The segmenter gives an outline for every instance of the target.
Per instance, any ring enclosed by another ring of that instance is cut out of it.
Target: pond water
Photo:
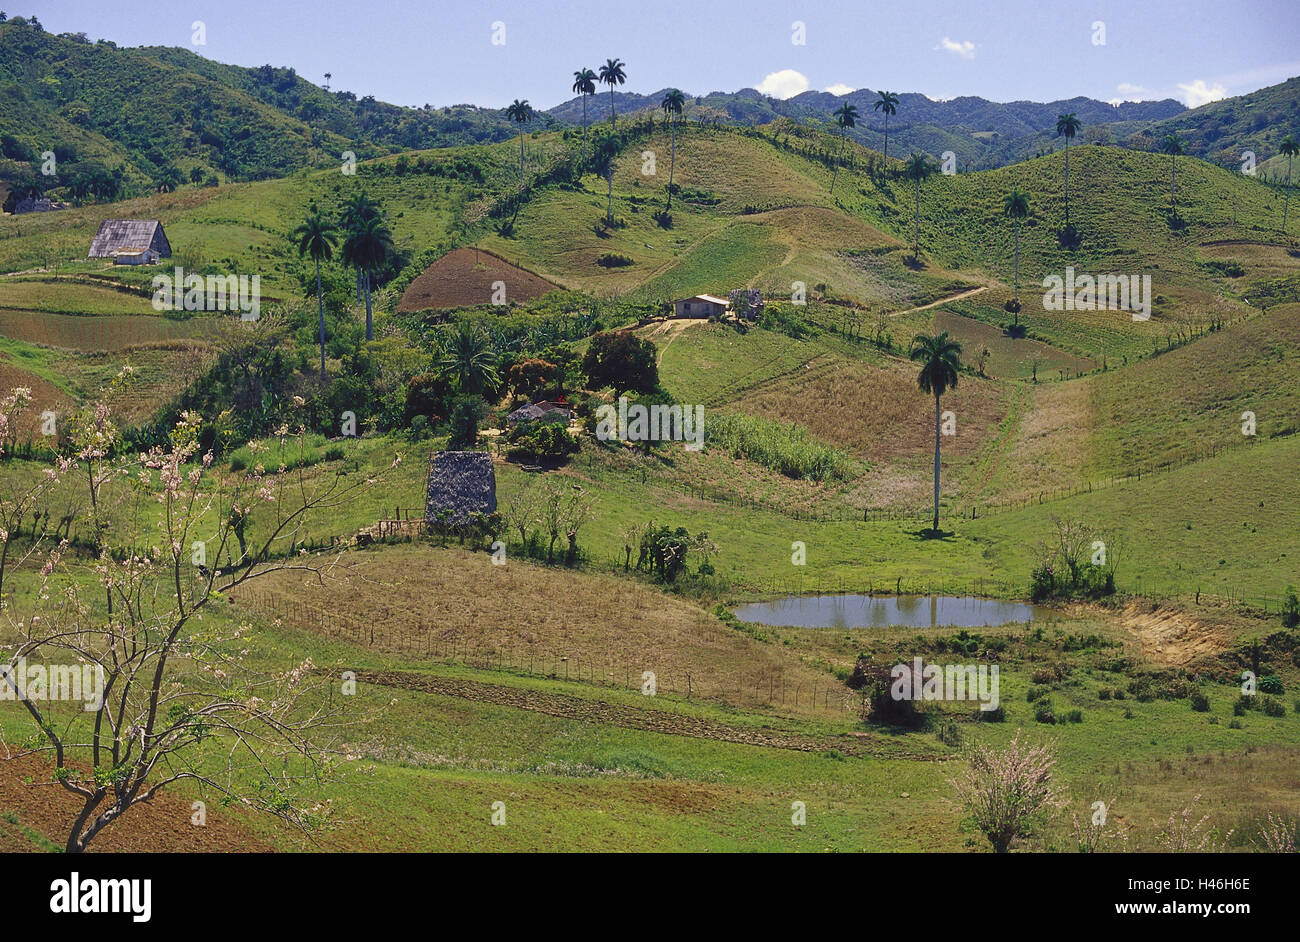
[[[950,596],[938,595],[906,596],[837,594],[814,596],[791,596],[771,601],[743,604],[732,610],[739,619],[776,627],[784,626],[846,628],[893,627],[987,627],[1048,617],[1048,609],[1026,603],[1001,601],[969,596]]]

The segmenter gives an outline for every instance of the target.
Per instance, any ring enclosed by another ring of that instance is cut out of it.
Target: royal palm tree
[[[614,59],[607,59],[605,64],[600,67],[598,78],[601,83],[609,85],[611,98],[611,129],[616,128],[614,93],[615,85],[624,84],[626,80],[626,76],[624,68],[625,63],[615,57]]]
[[[325,363],[325,323],[323,313],[323,296],[320,272],[321,259],[330,260],[336,243],[336,236],[334,227],[322,217],[313,204],[309,217],[292,232],[292,237],[298,244],[299,257],[310,255],[315,263],[318,304],[321,377],[322,381],[326,380]]]
[[[1174,134],[1170,133],[1165,136],[1161,144],[1161,152],[1171,156],[1171,212],[1176,213],[1176,156],[1185,155],[1186,151],[1180,139]]]
[[[520,190],[522,191],[524,184],[524,124],[533,120],[534,111],[528,101],[516,99],[506,109],[505,113],[507,118],[515,121],[519,126],[520,154]]]
[[[583,104],[583,147],[582,158],[584,165],[586,158],[587,132],[587,103],[588,97],[595,94],[596,90],[595,82],[597,78],[596,73],[588,68],[584,68],[574,72],[574,82],[572,88],[573,92],[582,96]]]
[[[934,506],[933,529],[937,534],[939,527],[940,467],[941,397],[946,391],[957,386],[962,348],[959,343],[950,339],[946,331],[934,336],[919,334],[913,339],[910,355],[911,360],[922,364],[918,379],[918,385],[922,392],[934,394],[936,406],[936,423],[934,461]]]
[[[677,120],[682,113],[685,102],[685,96],[678,88],[672,88],[665,94],[661,107],[669,121],[671,132],[670,181],[669,179],[667,209],[671,210],[671,201],[675,160],[675,132]]]
[[[905,163],[903,174],[905,178],[914,182],[915,188],[915,226],[914,257],[919,260],[919,196],[921,183],[936,171],[937,167],[925,154],[913,153]]]
[[[462,394],[478,395],[499,383],[497,368],[498,357],[487,335],[467,322],[462,322],[443,347],[437,362],[441,374],[455,383]]]
[[[840,130],[840,144],[837,154],[833,171],[832,185],[830,191],[832,196],[837,175],[847,129],[856,126],[858,112],[857,107],[845,101],[840,107],[833,112],[833,117]]]
[[[619,151],[618,138],[611,133],[603,132],[597,134],[592,149],[592,165],[595,172],[607,179],[608,188],[606,224],[612,227],[614,223],[612,208],[612,180],[615,160]]]
[[[1289,196],[1291,185],[1291,172],[1292,158],[1300,154],[1300,146],[1293,135],[1289,134],[1280,142],[1280,153],[1288,157],[1287,185],[1284,206],[1283,233],[1287,227],[1287,215],[1289,207]]]
[[[1021,221],[1028,217],[1030,211],[1029,196],[1026,192],[1014,188],[1011,192],[1004,197],[1004,213],[1014,220],[1015,242],[1014,263],[1015,323],[1018,327],[1018,313],[1019,309],[1018,292],[1018,271],[1019,237]]]
[[[1082,122],[1078,119],[1074,113],[1059,114],[1056,126],[1056,135],[1065,137],[1065,226],[1069,228],[1069,148],[1070,142],[1076,135],[1082,126]]]
[[[344,233],[350,233],[356,231],[366,220],[379,217],[380,211],[378,204],[371,200],[365,192],[361,191],[348,198],[343,205],[341,215],[341,228]],[[363,296],[363,275],[361,270],[357,268],[356,277],[356,299],[358,304],[362,304]]]
[[[345,264],[355,267],[363,278],[365,298],[366,326],[366,341],[373,340],[373,328],[371,294],[371,275],[385,264],[393,251],[392,235],[379,216],[373,216],[358,222],[348,235],[342,249],[342,258]]]
[[[880,91],[878,100],[874,104],[874,110],[883,112],[885,119],[884,142],[884,152],[885,164],[887,167],[888,149],[888,118],[896,113],[899,98],[897,94],[887,91]]]

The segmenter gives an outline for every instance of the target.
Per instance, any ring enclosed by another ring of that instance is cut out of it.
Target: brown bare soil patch
[[[739,409],[751,415],[805,426],[814,437],[833,443],[867,460],[887,460],[898,457],[933,456],[935,412],[934,399],[917,388],[915,367],[899,362],[884,367],[829,355],[812,361],[806,368],[759,386],[735,402]],[[969,455],[977,452],[986,434],[995,429],[1005,413],[1003,396],[993,382],[963,375],[956,389],[944,395],[942,410],[955,412],[958,434],[943,439],[942,446],[946,455]]]
[[[294,627],[416,659],[450,660],[627,689],[639,689],[642,671],[654,671],[660,691],[703,697],[746,706],[809,713],[842,713],[844,688],[830,674],[806,665],[781,645],[761,642],[725,625],[710,613],[630,580],[509,559],[505,566],[492,566],[487,554],[413,543],[350,554],[320,582],[289,571],[273,574],[233,593],[238,602]]]
[[[1124,631],[1126,647],[1147,661],[1164,666],[1182,667],[1213,659],[1233,644],[1234,632],[1229,624],[1215,617],[1201,618],[1172,605],[1141,601],[1131,601],[1111,618]]]
[[[14,365],[5,354],[0,353],[0,397],[7,397],[17,387],[28,387],[32,392],[31,402],[18,420],[17,439],[22,440],[41,436],[41,414],[46,411],[53,411],[59,416],[65,415],[76,405],[68,395],[52,384]]]
[[[493,282],[505,282],[505,296],[509,302],[528,301],[557,289],[556,285],[483,250],[472,248],[460,248],[450,251],[433,263],[408,286],[397,307],[398,314],[491,303],[494,291]]]
[[[268,852],[274,849],[257,838],[214,799],[207,801],[207,820],[204,828],[191,824],[191,799],[163,791],[147,803],[138,805],[103,830],[90,845],[91,852],[151,852],[170,853],[193,852]],[[27,851],[48,850],[31,839],[26,830],[37,832],[61,848],[66,840],[68,828],[81,808],[81,800],[52,781],[48,762],[35,755],[0,760],[0,850]]]

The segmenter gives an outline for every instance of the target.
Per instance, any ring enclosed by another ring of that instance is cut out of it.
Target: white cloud
[[[966,59],[971,60],[975,59],[975,44],[970,41],[955,41],[945,36],[935,48],[945,50]]]
[[[1149,90],[1143,86],[1127,82],[1122,82],[1115,87],[1119,95],[1108,100],[1109,104],[1116,105],[1132,101],[1141,101],[1150,97]]]
[[[1227,91],[1224,85],[1220,83],[1208,84],[1204,79],[1197,79],[1189,83],[1180,83],[1178,87],[1181,93],[1180,98],[1190,109],[1227,97]]]
[[[794,69],[786,69],[770,73],[755,88],[761,93],[777,99],[787,99],[808,90],[809,82],[806,76]]]
[[[855,90],[854,88],[841,83],[836,83],[825,87],[824,91],[837,96],[847,95]]]

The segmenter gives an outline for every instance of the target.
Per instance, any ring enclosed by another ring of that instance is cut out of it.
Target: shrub
[[[326,449],[323,456],[323,461],[336,461],[344,459],[345,452],[342,446],[336,445]]]
[[[1274,694],[1279,696],[1284,693],[1284,687],[1282,681],[1275,675],[1266,675],[1258,678],[1257,688],[1260,693]]]
[[[1210,708],[1210,704],[1208,696],[1204,692],[1197,691],[1192,694],[1191,699],[1191,705],[1193,710],[1197,712],[1208,712]]]
[[[1050,698],[1046,698],[1038,702],[1035,708],[1035,720],[1040,723],[1049,724],[1055,724],[1057,721]]]
[[[958,800],[978,831],[990,842],[995,852],[1005,853],[1016,838],[1030,834],[1039,826],[1050,809],[1063,803],[1064,797],[1054,780],[1055,755],[1049,745],[1032,746],[1023,742],[1018,732],[1005,749],[976,744],[968,753],[968,771],[948,783],[954,788]]]
[[[1234,719],[1229,722],[1228,727],[1230,729],[1234,729],[1239,730],[1243,728],[1243,724],[1238,719]]]
[[[1098,699],[1103,701],[1107,701],[1111,699],[1111,689],[1104,688],[1098,691]]]
[[[630,266],[634,264],[634,260],[628,256],[617,253],[605,253],[597,258],[597,264],[605,268],[626,267]]]
[[[1001,704],[990,710],[976,709],[975,716],[979,721],[1000,723],[1006,721],[1006,713],[1004,708]]]
[[[1052,596],[1054,591],[1055,581],[1053,568],[1048,564],[1043,564],[1034,568],[1031,574],[1030,593],[1032,601],[1041,602]]]
[[[513,460],[523,460],[550,463],[560,462],[580,449],[578,443],[562,425],[550,423],[529,423],[526,428],[521,426],[510,434],[510,447],[506,454]]]
[[[1272,717],[1280,717],[1285,716],[1285,708],[1283,703],[1275,698],[1266,696],[1261,698],[1261,707],[1265,715]]]
[[[1065,714],[1065,721],[1077,724],[1083,722],[1083,712],[1079,709],[1072,709]]]
[[[1233,705],[1233,714],[1238,717],[1243,716],[1246,714],[1248,706],[1248,702],[1243,699],[1238,699]]]

